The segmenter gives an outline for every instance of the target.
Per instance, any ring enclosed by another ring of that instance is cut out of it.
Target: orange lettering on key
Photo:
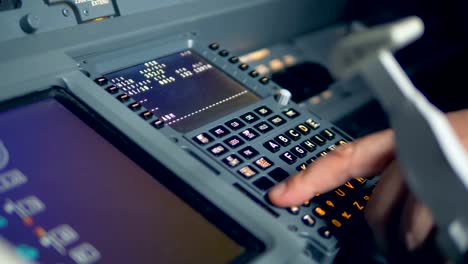
[[[367,182],[367,179],[360,177],[362,178],[356,178],[356,179],[359,183],[363,184]]]
[[[328,206],[334,208],[335,206],[333,202],[329,200],[327,200],[326,203]]]
[[[356,206],[358,210],[362,211],[364,208],[364,206],[362,206],[356,201],[352,204]]]
[[[332,223],[335,227],[339,228],[342,227],[342,223],[335,219],[332,219]]]
[[[366,195],[362,198],[366,201],[369,201],[370,200],[370,196]]]
[[[342,197],[345,197],[346,195],[346,193],[340,189],[336,189],[335,192],[336,194]]]
[[[345,211],[341,214],[342,217],[348,220],[352,217],[352,214],[350,214]]]
[[[344,185],[349,188],[352,189],[354,189],[354,186],[350,183],[352,182],[346,182]]]

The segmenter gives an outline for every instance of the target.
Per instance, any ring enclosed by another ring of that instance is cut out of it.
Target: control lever
[[[275,94],[275,98],[280,106],[284,107],[288,105],[290,100],[291,100],[292,95],[290,91],[286,89],[278,89]]]
[[[457,262],[468,262],[468,156],[453,130],[444,114],[427,100],[414,86],[394,57],[392,52],[404,47],[422,36],[424,29],[423,21],[416,17],[411,17],[397,22],[372,28],[367,31],[356,33],[342,40],[335,48],[331,57],[331,70],[336,77],[343,79],[354,77],[362,78],[374,94],[384,109],[395,132],[396,148],[406,181],[419,200],[431,209],[433,216],[438,228],[436,235],[436,241],[439,247],[448,257]]]

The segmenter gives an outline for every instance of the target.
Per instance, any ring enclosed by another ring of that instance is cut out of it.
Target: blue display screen
[[[191,208],[115,147],[55,99],[50,98],[0,112],[0,236],[11,244],[19,257],[41,263],[76,263],[81,264],[104,263],[204,263],[208,260],[214,263],[226,263],[242,254],[244,249]],[[162,175],[166,177],[176,177],[173,175]]]
[[[113,83],[150,111],[163,120],[170,126],[180,132],[185,133],[200,127],[256,102],[260,99],[239,83],[212,65],[203,58],[191,50],[187,50],[150,61],[105,75]]]

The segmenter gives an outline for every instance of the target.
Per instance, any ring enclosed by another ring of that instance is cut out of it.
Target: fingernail
[[[272,196],[276,196],[276,197],[280,196],[284,194],[286,190],[286,185],[285,183],[281,183],[277,185],[271,190],[270,195]]]

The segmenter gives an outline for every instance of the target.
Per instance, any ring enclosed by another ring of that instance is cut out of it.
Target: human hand
[[[387,228],[395,224],[390,225],[389,221],[393,220],[396,212],[399,217],[401,230],[399,235],[403,240],[407,249],[411,251],[419,247],[426,239],[434,226],[430,210],[418,201],[406,185],[397,161],[395,158],[393,130],[385,130],[340,147],[304,170],[272,189],[269,196],[272,203],[281,207],[287,207],[300,204],[319,193],[325,193],[338,187],[350,180],[356,178],[373,176],[381,174],[381,178],[372,195],[365,212],[366,218],[375,235],[377,241],[384,250],[389,248],[388,242],[391,231]],[[468,110],[448,114],[448,118],[458,137],[466,149],[468,149]]]

